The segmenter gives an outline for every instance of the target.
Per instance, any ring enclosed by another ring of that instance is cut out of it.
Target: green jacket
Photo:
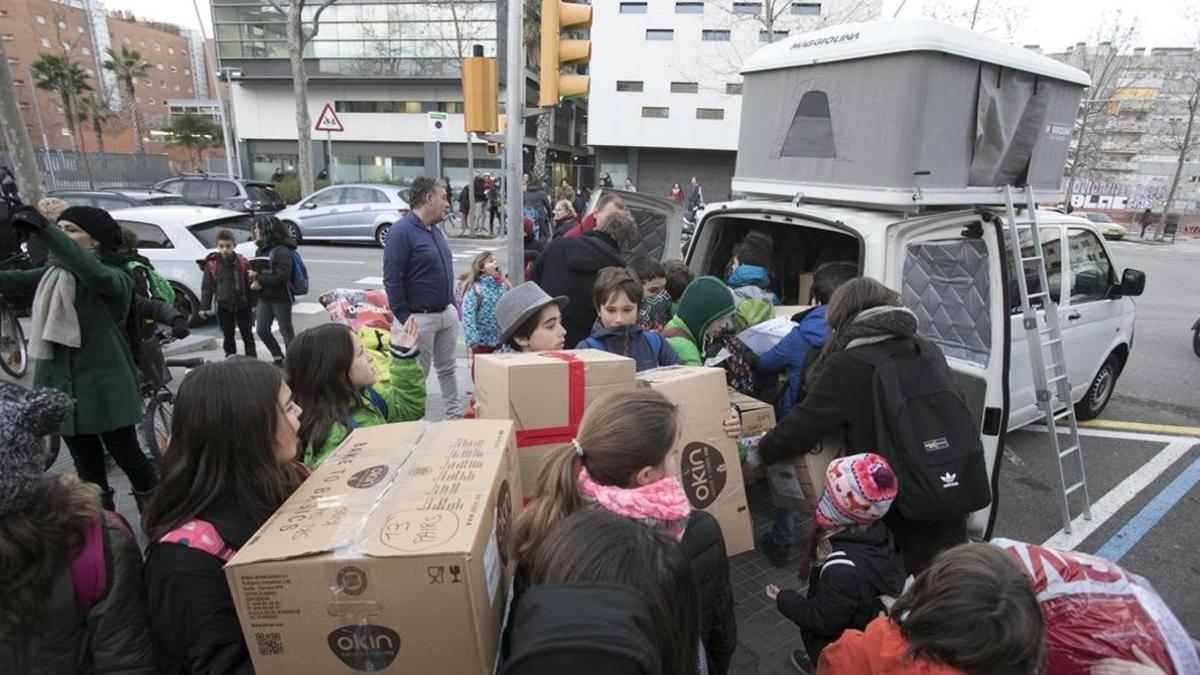
[[[664,326],[662,334],[678,356],[681,364],[691,366],[702,366],[703,362],[699,348],[685,322],[680,316],[676,315]]]
[[[38,359],[33,362],[33,388],[54,388],[77,400],[72,414],[64,420],[60,433],[64,436],[97,434],[133,425],[142,418],[142,403],[138,383],[138,371],[125,339],[123,323],[132,303],[133,279],[124,269],[102,262],[92,253],[83,249],[56,227],[51,226],[36,234],[62,266],[76,276],[75,306],[81,331],[81,347],[77,349],[54,344],[54,357],[49,360]],[[46,270],[42,269],[0,272],[0,293],[33,294]]]
[[[356,427],[366,427],[389,423],[419,420],[424,416],[426,392],[424,373],[415,354],[406,358],[390,357],[389,362],[390,383],[381,386],[377,384],[374,389],[387,405],[387,418],[377,409],[365,389],[362,395],[361,405],[356,408],[352,415]],[[345,424],[334,422],[324,444],[316,451],[311,444],[305,448],[304,461],[307,466],[314,470],[329,458],[351,431]]]

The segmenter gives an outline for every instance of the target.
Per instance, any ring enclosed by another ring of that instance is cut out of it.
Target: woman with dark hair
[[[294,337],[292,317],[292,306],[294,299],[291,288],[293,272],[293,252],[297,247],[296,242],[292,240],[285,225],[273,215],[260,215],[255,217],[254,236],[258,246],[256,257],[269,259],[269,266],[266,271],[256,272],[253,268],[247,272],[251,282],[251,289],[258,292],[257,317],[257,334],[270,351],[277,366],[283,365],[284,353],[272,333],[271,324],[277,321],[286,347]]]
[[[759,449],[763,462],[778,463],[806,451],[831,434],[844,433],[847,440],[846,454],[872,453],[878,449],[874,388],[875,365],[856,355],[855,350],[870,346],[891,356],[913,353],[919,341],[921,350],[929,350],[947,382],[954,380],[940,348],[919,335],[916,316],[904,306],[899,294],[872,278],[857,278],[843,284],[831,297],[826,316],[832,334],[808,372],[805,398],[794,406],[790,414],[760,440]],[[884,519],[900,547],[908,574],[919,574],[939,552],[967,541],[966,516],[954,516],[942,521],[920,521],[907,518],[899,508],[892,508]]]
[[[80,205],[62,211],[54,228],[33,207],[22,208],[12,216],[13,227],[32,233],[33,239],[43,241],[51,255],[47,266],[32,270],[0,272],[0,293],[33,294],[33,321],[29,336],[29,353],[34,362],[33,388],[54,388],[74,398],[77,403],[59,431],[71,454],[80,479],[100,486],[104,508],[114,509],[113,491],[108,485],[105,457],[106,452],[129,477],[139,508],[158,482],[153,466],[141,449],[134,426],[142,418],[139,372],[125,335],[137,336],[137,316],[132,311],[134,281],[124,267],[127,261],[122,252],[121,228],[105,210]]]
[[[164,673],[251,673],[252,667],[223,570],[224,563],[264,524],[303,479],[296,462],[300,408],[292,401],[291,392],[279,369],[257,360],[237,357],[198,368],[185,376],[177,395],[170,445],[164,454],[162,483],[148,506],[142,522],[149,539],[145,573],[147,601],[152,636]]]
[[[511,641],[511,654],[502,672],[508,675],[561,672],[583,675],[607,673],[636,673],[640,675],[678,675],[698,672],[699,613],[695,581],[686,553],[673,539],[650,528],[600,509],[584,509],[556,523],[528,559],[530,586],[514,614]]]
[[[685,195],[679,183],[673,183],[673,184],[668,196],[672,200],[682,204],[685,200]]]

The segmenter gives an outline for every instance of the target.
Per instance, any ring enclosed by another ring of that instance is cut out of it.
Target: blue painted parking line
[[[1119,562],[1200,480],[1200,459],[1197,459],[1180,474],[1096,552],[1096,556],[1115,562]]]

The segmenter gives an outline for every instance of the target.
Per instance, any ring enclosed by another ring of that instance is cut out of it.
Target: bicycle
[[[176,368],[189,370],[206,364],[208,360],[198,357],[193,358],[163,359],[161,372],[166,374],[145,385],[142,390],[146,401],[142,420],[138,424],[139,439],[144,443],[153,461],[158,462],[165,451],[170,439],[173,416],[174,394],[168,386],[170,380],[169,369]],[[158,333],[159,346],[167,345],[175,339],[168,334]]]
[[[0,368],[9,375],[17,379],[23,378],[28,371],[29,361],[27,343],[19,321],[16,308],[4,298],[0,297]]]

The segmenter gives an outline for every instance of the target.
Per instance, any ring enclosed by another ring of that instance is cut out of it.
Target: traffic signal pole
[[[506,97],[506,110],[508,121],[504,151],[505,163],[504,193],[505,197],[505,223],[508,229],[508,261],[507,268],[510,281],[515,285],[523,281],[524,258],[521,184],[524,123],[524,82],[522,24],[523,1],[509,0],[507,20]]]

